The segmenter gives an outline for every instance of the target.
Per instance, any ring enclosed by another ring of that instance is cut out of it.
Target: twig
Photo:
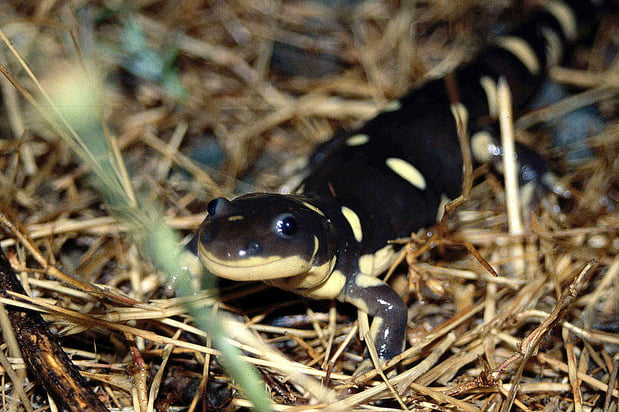
[[[108,412],[108,410],[93,391],[89,387],[85,379],[81,376],[78,368],[73,364],[56,339],[49,331],[49,326],[36,311],[7,307],[7,311],[26,365],[30,368],[33,378],[35,376],[57,402],[76,412],[86,411],[99,412]],[[21,294],[26,294],[24,290],[4,253],[0,249],[0,296],[13,300],[18,300],[6,292],[11,291]]]

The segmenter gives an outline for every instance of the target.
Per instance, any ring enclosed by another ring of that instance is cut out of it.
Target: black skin
[[[516,109],[524,107],[540,85],[546,71],[548,62],[544,33],[551,29],[560,41],[566,41],[561,24],[548,12],[541,11],[509,35],[526,40],[537,59],[540,72],[532,73],[516,54],[497,46],[487,48],[475,61],[451,74],[452,86],[448,91],[444,79],[432,81],[402,97],[399,109],[381,113],[358,130],[339,134],[318,148],[310,158],[309,171],[292,199],[303,201],[318,209],[320,213],[300,206],[279,210],[283,195],[254,195],[261,200],[253,204],[245,196],[235,200],[216,199],[209,206],[209,216],[200,231],[198,242],[213,242],[214,231],[209,221],[230,209],[241,215],[262,214],[266,219],[242,220],[227,228],[223,222],[217,232],[243,237],[251,232],[252,238],[231,239],[219,244],[228,245],[237,241],[245,245],[264,234],[264,240],[273,235],[273,221],[282,213],[288,213],[294,218],[296,227],[314,231],[315,237],[323,243],[318,262],[329,262],[330,256],[336,256],[335,264],[329,278],[320,280],[316,287],[333,282],[334,289],[319,297],[351,302],[378,320],[374,341],[381,360],[390,359],[402,352],[407,320],[407,307],[401,298],[386,284],[368,279],[359,266],[359,259],[365,255],[371,255],[386,245],[388,240],[406,236],[418,229],[434,225],[442,195],[453,199],[460,194],[463,164],[454,121],[450,106],[456,101],[467,107],[469,118],[469,136],[483,129],[496,134],[496,126],[488,121],[489,109],[487,93],[479,82],[484,76],[496,83],[500,77],[506,79],[512,91],[513,105]],[[518,160],[527,177],[541,186],[548,171],[542,158],[535,152],[517,144]],[[313,237],[305,236],[303,242],[286,244],[279,238],[270,251],[278,256],[298,256],[309,260]],[[385,161],[392,158],[399,159],[414,167],[423,178],[423,184],[413,182],[401,171],[395,170]],[[351,209],[358,217],[362,239],[355,235],[354,225],[342,212],[342,206]],[[348,144],[346,139],[357,135],[366,135],[369,141],[359,144]],[[251,252],[268,254],[267,243],[262,242]],[[592,19],[591,9],[575,15],[580,19]],[[311,290],[303,289],[296,292],[313,297]],[[583,1],[572,1],[581,10]],[[255,225],[247,222],[262,222],[258,227],[242,225]],[[220,256],[236,254],[221,250]]]

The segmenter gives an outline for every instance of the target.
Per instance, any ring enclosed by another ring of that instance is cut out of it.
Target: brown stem
[[[65,405],[71,411],[110,412],[90,388],[77,367],[73,364],[56,339],[49,331],[49,326],[37,312],[7,305],[6,309],[16,336],[23,358],[31,373],[32,377],[37,379],[58,403]],[[24,295],[26,293],[3,251],[0,248],[0,297],[16,301],[20,300],[13,294],[6,293],[10,291]]]

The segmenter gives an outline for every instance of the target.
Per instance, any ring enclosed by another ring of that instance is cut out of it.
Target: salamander
[[[292,194],[252,193],[229,200],[225,198],[214,199],[207,206],[208,215],[196,234],[195,243],[201,263],[216,276],[239,281],[256,280],[315,299],[335,299],[350,303],[373,317],[371,332],[380,361],[389,360],[403,351],[407,321],[407,306],[397,293],[376,276],[387,269],[395,252],[388,241],[435,224],[442,197],[455,198],[460,194],[463,164],[451,107],[454,100],[443,79],[437,79],[411,91],[357,130],[338,134],[317,149],[310,159],[308,172]],[[577,1],[571,2],[578,7],[577,13],[564,2],[551,1],[535,12],[531,18],[507,36],[497,38],[472,62],[452,72],[460,102],[467,110],[473,155],[478,162],[500,159],[501,149],[496,139],[496,126],[478,119],[496,116],[496,84],[500,77],[505,78],[513,92],[513,106],[522,108],[538,88],[548,68],[561,60],[566,45],[576,38],[578,25],[594,18],[594,8]],[[518,145],[517,154],[521,169],[521,179],[559,192],[542,158],[531,150]]]

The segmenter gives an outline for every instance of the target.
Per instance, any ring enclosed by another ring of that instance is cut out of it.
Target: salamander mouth
[[[221,259],[208,252],[201,244],[199,247],[199,256],[203,265],[216,276],[237,281],[251,281],[266,280],[290,277],[305,273],[311,269],[315,255],[308,261],[299,256],[282,257],[278,256],[245,258],[234,261]]]

